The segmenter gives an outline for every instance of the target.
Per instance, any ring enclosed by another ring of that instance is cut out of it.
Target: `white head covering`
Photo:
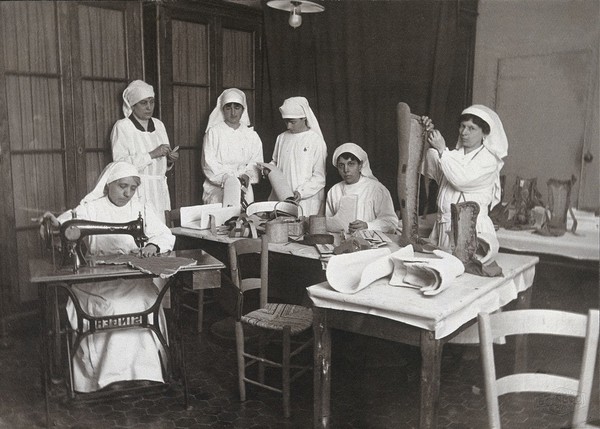
[[[508,142],[502,123],[498,115],[491,109],[483,105],[473,105],[463,110],[462,114],[470,114],[478,117],[485,121],[490,127],[490,134],[484,137],[483,146],[487,148],[498,160],[497,175],[494,185],[491,206],[493,207],[501,201],[501,194],[500,171],[504,164],[503,158],[507,156]],[[461,147],[459,138],[457,145],[457,150]]]
[[[240,119],[240,124],[245,127],[250,127],[250,122],[247,105],[246,96],[244,92],[236,88],[231,88],[223,91],[217,100],[217,103],[210,115],[206,129],[207,130],[213,126],[226,121],[223,114],[223,107],[229,103],[236,103],[243,106],[244,110]]]
[[[116,161],[118,162],[113,162],[107,165],[102,172],[93,190],[82,199],[80,203],[81,204],[87,203],[102,198],[105,194],[105,187],[114,181],[122,178],[134,176],[135,177],[140,177],[137,168],[132,164],[122,161]]]
[[[133,80],[123,92],[123,112],[126,118],[130,116],[132,112],[132,107],[140,101],[150,97],[154,97],[155,95],[154,91],[152,86],[141,80]]]
[[[478,117],[485,121],[490,126],[490,134],[484,137],[483,145],[499,160],[507,156],[508,142],[502,123],[498,115],[491,109],[483,105],[473,105],[463,110],[462,114],[470,114]],[[456,148],[458,149],[461,147],[459,138]]]
[[[279,109],[283,119],[307,118],[307,126],[317,133],[323,138],[323,135],[316,117],[311,109],[307,100],[305,97],[298,96],[286,99],[283,104]]]
[[[367,153],[359,146],[357,144],[348,142],[338,146],[334,152],[332,159],[332,163],[337,169],[337,163],[338,157],[342,154],[347,152],[352,154],[358,158],[362,163],[361,175],[377,180],[373,174],[370,165]]]

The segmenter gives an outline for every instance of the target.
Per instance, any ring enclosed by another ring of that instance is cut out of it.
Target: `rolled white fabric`
[[[391,271],[387,272],[389,265],[386,261],[377,261],[381,258],[388,257],[391,253],[389,249],[384,248],[359,251],[352,253],[337,255],[331,257],[327,264],[326,276],[330,286],[338,292],[352,294],[357,292],[363,289],[375,280],[391,273]],[[369,270],[365,270],[368,265],[377,262],[377,268],[381,269],[388,274],[379,275],[374,273],[381,272],[377,269]],[[366,273],[363,281],[362,279],[364,270]],[[374,279],[369,281],[367,279]]]
[[[394,272],[390,281],[390,285],[397,286],[405,286],[417,288],[425,295],[435,295],[452,285],[455,279],[464,273],[464,265],[459,259],[449,253],[434,249],[433,253],[437,258],[418,258],[396,255],[392,260],[394,264]]]
[[[274,193],[279,201],[283,201],[287,198],[295,196],[293,191],[292,191],[291,187],[282,171],[274,165],[269,163],[257,163],[259,167],[264,168],[269,170],[269,174],[268,177],[272,187]]]
[[[241,207],[241,184],[238,178],[232,175],[228,175],[225,179],[223,183],[223,198],[222,207]]]

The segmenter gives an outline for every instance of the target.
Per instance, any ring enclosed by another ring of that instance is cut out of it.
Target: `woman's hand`
[[[57,218],[53,214],[49,212],[45,212],[41,217],[37,219],[37,221],[40,225],[39,234],[40,232],[40,237],[45,238],[45,227],[44,222],[47,218],[51,223],[52,227],[57,228],[61,225]]]
[[[241,183],[242,186],[247,188],[248,187],[250,183],[250,179],[248,175],[246,174],[241,174],[238,178]]]
[[[151,243],[147,245],[142,249],[142,257],[151,257],[157,255],[158,251],[158,247],[154,244]]]
[[[153,150],[149,152],[150,155],[152,159],[161,157],[166,156],[171,152],[170,146],[167,144],[162,144]]]
[[[167,156],[168,162],[173,163],[174,163],[178,160],[180,155],[178,151],[179,147],[178,145],[177,147],[172,150],[169,149],[169,151],[166,156]]]
[[[349,224],[349,231],[351,234],[359,230],[368,229],[368,224],[365,222],[361,220],[355,220]]]
[[[428,142],[432,148],[436,149],[438,152],[440,156],[446,148],[446,145],[445,140],[439,131],[434,129],[429,134],[427,138]]]
[[[297,203],[299,203],[300,202],[302,198],[300,193],[298,191],[294,191],[293,197],[293,201]]]
[[[272,168],[274,168],[273,164],[261,162],[258,162],[256,163],[259,168],[260,168],[262,177],[265,178],[267,178]]]
[[[425,131],[428,133],[434,130],[434,125],[432,121],[429,117],[425,116],[422,116],[421,119],[422,124],[425,128]]]

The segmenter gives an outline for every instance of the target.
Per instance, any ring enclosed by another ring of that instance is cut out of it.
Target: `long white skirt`
[[[140,328],[97,332],[84,338],[73,359],[74,389],[79,392],[91,392],[105,387],[113,382],[131,380],[146,380],[164,382],[161,360],[165,362],[165,352],[155,334],[148,329]],[[144,311],[153,305],[158,295],[158,289],[150,279],[130,280],[117,279],[103,282],[81,284],[73,286],[73,291],[78,298],[82,309],[92,316],[103,316]],[[69,299],[67,305],[67,314],[72,328],[78,327],[74,303]],[[159,317],[159,322],[163,335],[167,338],[165,317],[161,306]],[[148,321],[152,321],[151,314]]]

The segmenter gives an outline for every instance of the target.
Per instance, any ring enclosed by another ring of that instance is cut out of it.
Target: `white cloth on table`
[[[263,151],[261,139],[253,128],[241,125],[237,129],[233,129],[224,122],[220,122],[209,128],[204,136],[202,158],[202,169],[206,178],[203,185],[203,204],[219,203],[223,202],[223,184],[226,178],[230,176],[238,177],[243,174],[248,175],[251,184],[259,183],[259,172],[256,162],[263,162]],[[249,188],[245,198],[248,203],[254,202],[251,185]]]
[[[425,296],[417,290],[412,288],[390,286],[387,278],[382,278],[372,283],[362,290],[353,294],[343,294],[330,287],[327,281],[307,288],[307,292],[315,307],[368,314],[401,322],[433,332],[436,339],[441,339],[451,334],[467,322],[476,318],[479,312],[493,312],[515,299],[518,293],[526,290],[532,285],[535,274],[535,265],[540,259],[534,256],[499,254],[495,260],[503,271],[504,277],[482,277],[466,273],[459,277],[455,286],[449,288],[443,293],[433,296]]]
[[[501,248],[522,252],[557,255],[578,260],[600,261],[600,219],[595,213],[581,210],[573,210],[578,223],[576,234],[569,232],[574,220],[568,215],[567,220],[567,232],[559,237],[544,236],[534,233],[530,230],[508,230],[501,228],[496,232]]]
[[[358,182],[353,184],[347,184],[343,181],[336,184],[328,191],[327,196],[326,213],[328,229],[330,231],[337,232],[341,229],[348,230],[348,225],[339,225],[339,222],[335,222],[335,216],[339,209],[341,200],[344,196],[353,195],[357,195],[357,217],[351,221],[361,220],[367,223],[369,230],[375,230],[390,233],[394,233],[398,226],[398,218],[394,210],[392,197],[388,189],[377,180],[361,175]]]
[[[155,334],[146,329],[136,328],[96,333],[84,338],[73,361],[74,381],[74,390],[81,392],[88,392],[100,389],[116,381],[140,379],[163,382],[160,353],[164,353]],[[117,279],[100,282],[78,284],[72,288],[83,309],[92,316],[103,316],[142,311],[154,304],[160,288],[166,283],[161,279]],[[141,211],[144,221],[144,230],[150,242],[160,247],[161,252],[172,250],[175,238],[150,206],[145,206],[135,199],[130,200],[125,206],[118,207],[111,203],[107,196],[84,203],[74,209],[78,219],[118,223],[136,220]],[[132,235],[93,235],[88,237],[89,253],[93,255],[128,253],[138,250]],[[73,302],[69,299],[67,306],[67,313],[72,327],[77,328],[77,320]],[[160,314],[160,327],[166,338],[166,325],[161,307]],[[62,214],[58,219],[62,222],[71,219],[71,210]],[[163,355],[163,362],[167,358]]]
[[[326,176],[325,168],[327,152],[326,144],[323,137],[311,129],[309,130],[299,133],[292,133],[288,131],[280,134],[277,138],[271,163],[275,165],[282,171],[293,191],[299,192],[302,198],[299,203],[302,208],[303,215],[308,216],[322,213],[322,208],[325,198],[324,192]],[[269,199],[273,200],[277,199],[272,193]]]
[[[166,174],[168,166],[166,157],[151,158],[149,152],[164,144],[170,145],[167,133],[164,124],[154,117],[149,120],[149,129],[151,128],[150,121],[153,125],[154,131],[144,131],[136,127],[135,118],[131,117],[118,120],[113,127],[111,134],[112,154],[114,161],[126,161],[136,166],[142,183],[137,192],[138,197],[145,203],[149,203],[153,205],[156,212],[164,219],[164,210],[170,210],[171,206]]]

